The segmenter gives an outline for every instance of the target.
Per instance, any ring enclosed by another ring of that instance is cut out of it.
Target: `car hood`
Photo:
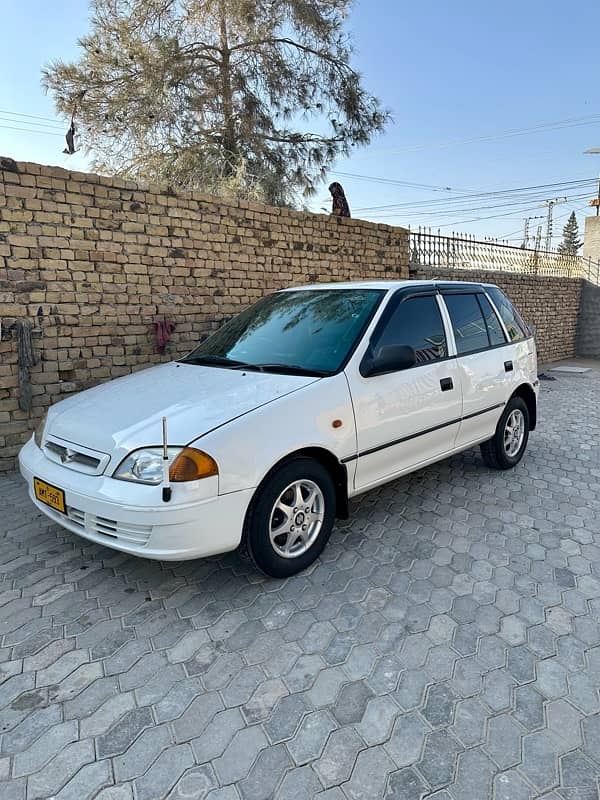
[[[115,457],[123,457],[136,448],[160,444],[162,439],[162,418],[167,417],[169,445],[184,445],[240,416],[315,382],[319,378],[226,369],[171,362],[120,378],[79,393],[50,408],[45,434]]]

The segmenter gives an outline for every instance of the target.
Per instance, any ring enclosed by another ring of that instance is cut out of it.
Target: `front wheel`
[[[522,458],[528,442],[530,428],[529,413],[527,406],[523,399],[517,396],[512,398],[508,403],[501,417],[494,435],[491,439],[483,443],[480,447],[483,459],[487,466],[495,469],[506,470],[516,466]]]
[[[255,497],[247,521],[245,535],[248,552],[257,567],[267,575],[277,578],[284,578],[300,572],[313,563],[323,550],[331,533],[335,518],[336,499],[334,483],[328,471],[318,462],[311,458],[299,457],[285,464],[270,477]]]

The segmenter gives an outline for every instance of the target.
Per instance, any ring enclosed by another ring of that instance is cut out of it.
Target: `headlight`
[[[218,468],[216,462],[207,454],[192,447],[168,447],[169,476],[171,482],[187,482],[218,475]],[[159,485],[163,478],[163,453],[162,448],[154,447],[137,450],[127,456],[115,471],[113,477],[117,479],[153,485]]]
[[[47,414],[46,412],[40,421],[37,426],[34,433],[34,440],[37,446],[41,449],[43,444],[43,437],[44,431],[46,424],[47,418]]]

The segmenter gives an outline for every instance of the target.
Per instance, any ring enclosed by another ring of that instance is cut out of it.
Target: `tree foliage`
[[[261,197],[269,202],[287,203],[300,191],[310,195],[333,161],[356,146],[365,145],[384,127],[388,115],[363,86],[361,77],[351,65],[351,45],[344,27],[353,0],[92,0],[91,32],[79,41],[82,56],[74,64],[57,61],[44,68],[43,85],[54,97],[58,111],[69,117],[74,114],[79,134],[95,160],[95,168],[137,178],[219,193]]]
[[[567,255],[577,255],[582,243],[579,237],[579,230],[575,212],[573,211],[563,229],[563,240],[558,247],[558,252]]]

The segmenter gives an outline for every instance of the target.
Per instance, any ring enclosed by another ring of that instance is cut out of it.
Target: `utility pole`
[[[537,219],[542,219],[542,216],[538,215],[539,216],[530,216],[524,219],[524,229],[523,238],[522,249],[527,249],[530,237],[529,234],[530,221]]]
[[[549,252],[551,248],[553,225],[553,210],[554,206],[560,203],[567,202],[568,198],[566,197],[559,197],[553,199],[544,201],[544,204],[548,206],[546,237],[546,244],[545,248],[546,252]]]
[[[600,179],[599,177],[598,186],[598,196],[595,202],[590,203],[590,205],[595,205],[596,209],[596,216],[600,216]],[[600,148],[591,148],[583,152],[586,154],[596,154],[596,155],[600,154]]]
[[[542,233],[542,225],[538,225],[538,227],[535,239],[535,251],[539,251],[541,243]]]

